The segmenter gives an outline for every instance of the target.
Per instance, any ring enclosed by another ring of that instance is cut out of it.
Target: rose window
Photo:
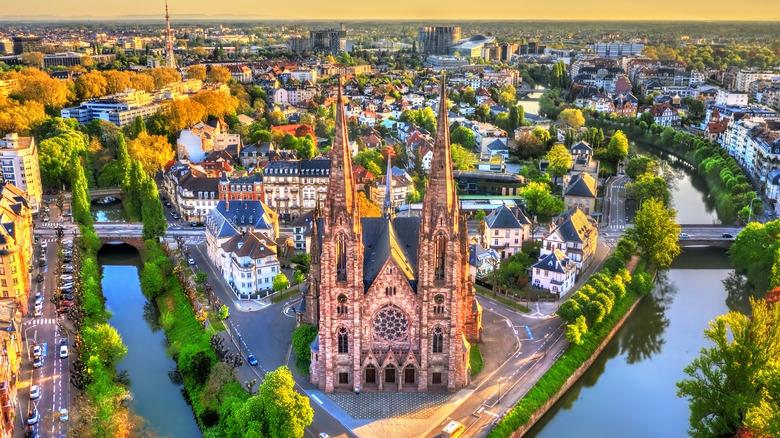
[[[388,341],[397,341],[405,338],[408,330],[408,321],[406,316],[401,309],[393,305],[389,305],[381,308],[374,318],[374,331],[379,338]]]

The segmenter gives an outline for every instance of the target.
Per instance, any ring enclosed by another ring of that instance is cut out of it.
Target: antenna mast
[[[170,25],[170,21],[169,17],[167,0],[166,0],[165,4],[165,8],[166,14],[165,13],[166,25],[166,66],[171,68],[175,68],[176,64],[173,49],[173,42]]]

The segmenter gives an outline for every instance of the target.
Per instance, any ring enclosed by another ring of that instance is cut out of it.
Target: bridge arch
[[[127,244],[136,248],[139,252],[143,250],[144,244],[143,238],[139,237],[134,237],[112,236],[102,237],[102,235],[99,239],[102,245],[112,245]]]

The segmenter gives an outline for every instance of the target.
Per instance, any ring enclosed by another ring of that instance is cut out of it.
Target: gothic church
[[[468,274],[466,221],[459,214],[459,202],[453,177],[444,82],[442,78],[434,151],[421,217],[394,217],[389,194],[392,179],[388,177],[383,218],[365,218],[360,216],[348,140],[343,98],[339,89],[328,193],[322,209],[318,207],[315,216],[311,249],[311,268],[301,308],[301,320],[319,327],[319,333],[311,348],[311,381],[324,391],[391,391],[420,392],[442,390],[454,391],[468,384],[470,342],[480,341],[482,311],[476,300]]]

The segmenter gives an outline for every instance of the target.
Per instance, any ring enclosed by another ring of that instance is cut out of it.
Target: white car
[[[40,389],[38,385],[32,385],[30,391],[30,399],[33,400],[40,398]]]
[[[68,357],[68,348],[66,345],[62,345],[60,349],[60,358],[64,358],[63,359]]]
[[[65,408],[61,408],[60,411],[60,421],[64,422],[68,421],[69,417],[68,414],[68,410]]]
[[[189,258],[188,261],[189,265],[194,265],[195,263],[195,262],[194,258]]]
[[[35,307],[34,311],[34,315],[35,317],[42,316],[42,308],[40,307]]]
[[[60,276],[60,280],[64,282],[71,281],[73,280],[73,276],[71,275],[65,274],[67,275],[62,275]]]
[[[38,357],[41,356],[42,352],[42,350],[41,346],[37,345],[34,347],[33,353],[34,357]]]
[[[47,249],[48,245],[48,243],[44,241],[44,242],[41,243],[41,247],[42,251],[45,251]]]

